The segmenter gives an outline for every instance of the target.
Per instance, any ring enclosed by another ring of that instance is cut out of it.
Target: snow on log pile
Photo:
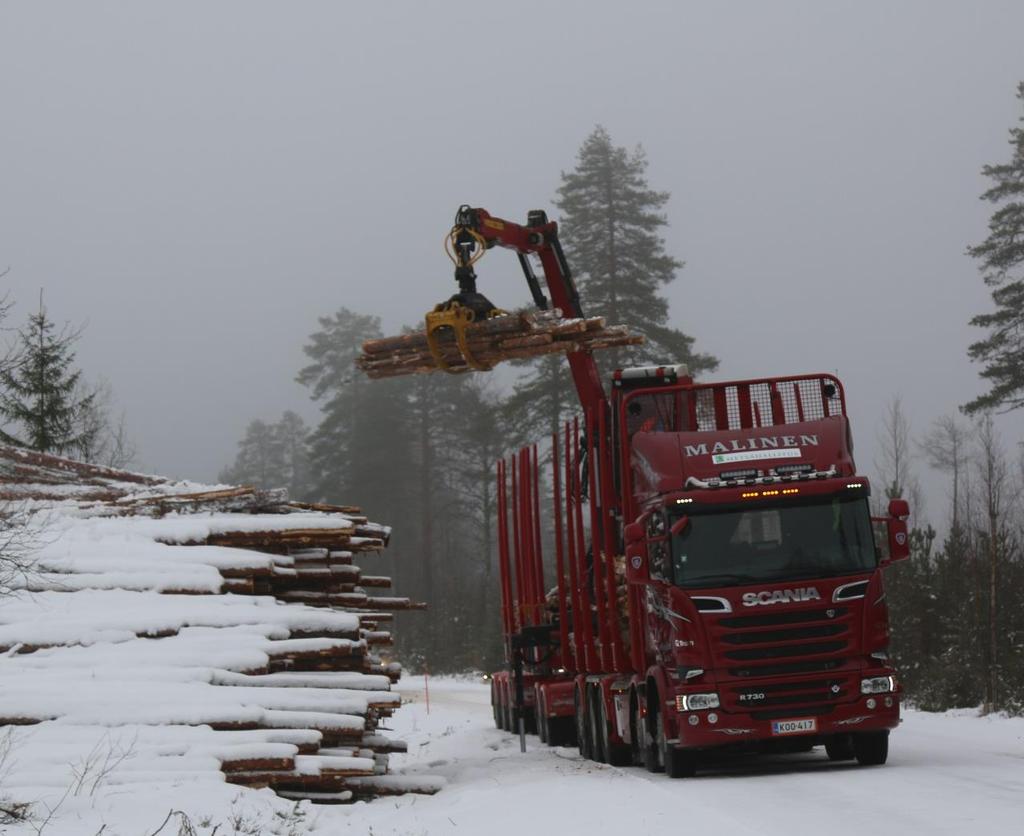
[[[561,311],[555,310],[504,315],[468,325],[465,330],[466,342],[474,360],[488,368],[506,360],[527,359],[554,353],[566,353],[640,344],[645,340],[642,336],[629,334],[625,326],[606,326],[603,317],[563,320]],[[365,341],[356,365],[371,378],[383,378],[434,372],[439,370],[429,348],[425,331]],[[455,334],[449,327],[435,332],[441,355],[452,371],[467,371],[470,367],[458,346]]]
[[[380,725],[399,707],[399,666],[377,655],[392,642],[386,627],[395,610],[423,608],[409,599],[377,594],[391,585],[387,577],[364,574],[358,563],[387,546],[389,528],[369,521],[357,508],[293,503],[280,491],[211,487],[106,469],[0,445],[0,502],[26,519],[24,533],[34,544],[31,567],[6,580],[9,592],[0,599],[0,726],[15,727],[21,739],[17,769],[6,776],[4,790],[68,786],[79,772],[73,765],[102,757],[105,780],[126,784],[210,780],[273,790],[285,798],[340,802],[392,793],[403,786],[402,776],[388,775],[388,753],[405,751],[405,743],[384,736]],[[408,789],[435,792],[440,784],[418,778]]]

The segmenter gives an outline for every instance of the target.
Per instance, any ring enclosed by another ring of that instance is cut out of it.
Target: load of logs
[[[358,564],[385,548],[391,530],[367,519],[356,507],[291,502],[282,491],[200,486],[94,466],[0,445],[0,511],[19,514],[27,532],[41,529],[30,569],[5,580],[15,594],[0,598],[0,727],[33,727],[20,759],[30,764],[35,740],[58,744],[69,754],[78,740],[91,741],[89,728],[109,736],[111,727],[130,727],[134,747],[152,746],[137,759],[139,780],[150,780],[164,762],[173,773],[186,758],[216,757],[225,781],[256,788],[268,787],[287,798],[337,803],[402,792],[437,792],[439,780],[388,774],[388,753],[405,752],[405,743],[384,736],[382,725],[399,706],[399,665],[381,656],[393,642],[386,628],[396,610],[423,609],[425,604],[376,592],[391,587],[389,577],[364,573]],[[132,784],[131,760],[126,760],[118,781]],[[169,756],[166,727],[175,727],[173,758]]]
[[[625,326],[606,326],[603,317],[564,320],[560,310],[508,314],[468,325],[465,330],[467,345],[475,362],[490,368],[503,361],[529,359],[549,354],[596,350],[641,344],[644,338],[629,333]],[[385,378],[434,372],[439,370],[428,344],[426,333],[421,331],[390,337],[365,341],[356,365],[371,378]],[[442,356],[450,371],[466,371],[471,368],[458,346],[455,333],[448,327],[435,332]]]

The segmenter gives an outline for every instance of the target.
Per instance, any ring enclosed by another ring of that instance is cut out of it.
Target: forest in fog
[[[392,380],[369,380],[354,369],[363,341],[383,336],[380,317],[348,306],[324,314],[302,344],[307,363],[294,373],[320,412],[318,421],[308,426],[296,407],[251,420],[235,451],[225,451],[221,482],[285,489],[297,500],[358,504],[374,519],[393,526],[393,546],[382,560],[402,594],[429,602],[429,613],[403,614],[395,655],[411,668],[438,671],[486,670],[500,664],[494,463],[523,444],[539,443],[543,454],[548,438],[577,408],[564,356],[520,362],[511,384],[482,375],[452,376],[439,373]],[[995,310],[977,314],[972,321],[985,335],[967,349],[989,389],[969,404],[953,404],[927,426],[912,428],[897,394],[875,426],[878,460],[859,464],[875,479],[874,501],[878,514],[889,497],[904,496],[919,508],[925,483],[943,503],[926,523],[919,514],[912,532],[913,558],[887,571],[895,657],[911,699],[927,709],[977,705],[1018,712],[1024,705],[1024,466],[1018,440],[999,437],[992,415],[1024,405],[1024,275],[1024,129],[1011,128],[1011,158],[982,169],[992,187],[981,197],[993,207],[988,237],[969,248],[992,295]],[[567,255],[588,315],[599,315],[646,337],[645,345],[608,350],[599,359],[604,373],[630,365],[684,363],[698,380],[714,372],[719,363],[687,334],[688,322],[670,322],[666,287],[684,273],[683,263],[665,248],[668,194],[648,182],[645,151],[620,147],[600,125],[583,140],[573,167],[563,173],[554,198]],[[131,465],[134,449],[109,384],[88,381],[74,362],[84,331],[55,323],[41,293],[38,307],[14,333],[0,369],[0,441],[115,466]]]

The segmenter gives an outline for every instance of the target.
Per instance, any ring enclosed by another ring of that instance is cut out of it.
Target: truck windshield
[[[866,497],[816,497],[771,507],[757,506],[691,513],[688,526],[672,538],[673,580],[678,586],[693,587],[731,586],[754,582],[820,577],[870,571],[876,564],[872,527]]]

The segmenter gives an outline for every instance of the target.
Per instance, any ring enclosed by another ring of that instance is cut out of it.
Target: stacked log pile
[[[365,573],[359,565],[385,548],[390,531],[349,506],[313,505],[291,501],[280,491],[201,486],[102,468],[0,446],[0,502],[27,516],[26,535],[37,539],[33,566],[7,580],[16,593],[0,599],[0,726],[30,727],[18,780],[45,781],[59,764],[32,766],[33,740],[57,743],[68,763],[114,729],[122,729],[140,750],[118,762],[118,782],[149,781],[163,769],[174,775],[194,760],[197,774],[206,774],[214,758],[219,780],[255,788],[269,787],[286,798],[336,803],[404,791],[435,792],[440,782],[388,774],[388,754],[405,751],[404,742],[386,737],[383,725],[401,703],[394,689],[401,668],[383,656],[392,640],[387,628],[395,610],[423,608],[423,604],[388,595],[389,578]]]
[[[527,359],[554,353],[567,353],[641,344],[644,337],[630,334],[624,326],[606,326],[602,317],[564,320],[559,310],[509,314],[466,326],[467,343],[475,361],[489,367],[508,360]],[[425,331],[366,341],[356,365],[371,378],[384,378],[438,371],[438,367],[429,349]],[[470,367],[457,344],[455,333],[450,329],[440,329],[436,334],[443,358],[452,371],[467,371]]]

